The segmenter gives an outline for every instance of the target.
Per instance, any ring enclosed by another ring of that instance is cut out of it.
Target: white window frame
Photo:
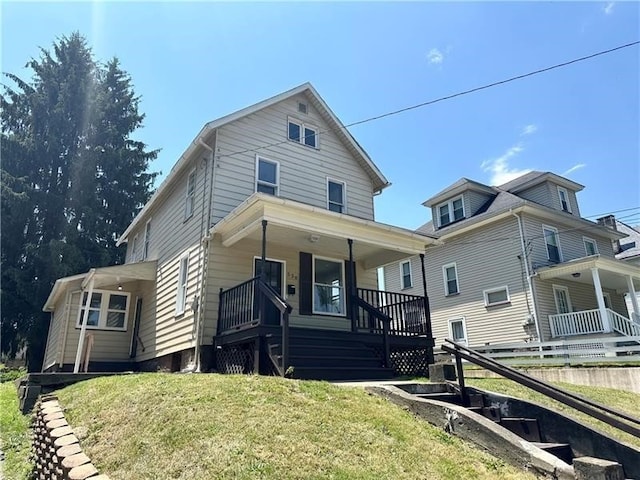
[[[330,210],[330,204],[337,204],[336,202],[331,202],[329,195],[329,187],[330,183],[338,184],[342,185],[342,203],[340,204],[341,208],[341,212],[335,212],[338,213],[346,213],[346,187],[347,189],[346,182],[327,177],[326,187],[327,205],[327,209]]]
[[[413,281],[411,261],[407,259],[407,261],[400,262],[399,266],[400,274],[400,285],[402,290],[407,289],[409,289],[413,287]],[[409,279],[409,285],[406,285],[404,281],[405,274],[404,273],[403,266],[408,264],[409,268],[409,273],[408,271]]]
[[[557,187],[560,204],[560,209],[565,212],[572,213],[572,211],[569,194],[568,190],[563,187],[559,186]],[[565,198],[564,203],[566,203],[566,205],[567,209],[563,208],[563,194]]]
[[[569,313],[573,312],[573,308],[569,292],[569,288],[563,285],[558,285],[554,284],[552,286],[555,308],[556,306],[556,313],[558,314]],[[558,299],[556,295],[556,291],[561,291],[565,293],[567,301],[568,312],[560,312],[561,309],[559,308]]]
[[[126,331],[127,329],[130,305],[130,293],[117,290],[106,290],[94,289],[91,295],[98,293],[102,295],[100,308],[89,308],[90,311],[99,311],[99,318],[98,325],[87,325],[86,329],[97,330],[120,331]],[[109,310],[109,300],[111,295],[126,296],[126,307],[124,311],[112,309],[111,311],[122,313],[124,313],[124,322],[123,327],[106,327],[106,321]],[[76,328],[82,328],[82,323],[81,325],[84,307],[84,295],[85,291],[79,291],[80,296],[80,300],[76,322]],[[89,299],[89,305],[92,303]]]
[[[445,202],[441,203],[436,206],[436,216],[439,227],[443,227],[465,218],[466,214],[463,195],[459,195]],[[453,205],[456,200],[460,200],[462,205],[462,216],[458,219],[454,219],[454,209]],[[449,222],[443,224],[441,220],[440,210],[443,205],[447,207],[449,218]]]
[[[448,328],[449,338],[457,342],[458,343],[462,343],[467,346],[469,345],[469,341],[468,336],[466,325],[466,321],[465,317],[455,317],[448,320]],[[452,324],[457,322],[461,323],[464,335],[464,340],[462,341],[458,340],[454,338]]]
[[[196,181],[197,180],[196,173],[196,169],[193,169],[189,174],[187,178],[187,182],[185,198],[185,220],[187,220],[193,216],[195,208],[195,203]]]
[[[148,256],[149,256],[150,244],[151,226],[150,228],[151,223],[151,219],[146,222],[145,226],[144,235],[144,241],[143,245],[142,260],[147,260]]]
[[[313,255],[312,260],[312,283],[312,311],[314,315],[322,315],[346,317],[347,313],[346,294],[346,289],[345,262],[344,260],[328,257]],[[336,288],[331,285],[317,284],[315,280],[316,262],[317,259],[337,263],[341,265],[341,269],[342,285],[339,287],[341,291],[341,307],[344,311],[342,313],[317,311],[315,303],[315,291],[316,285],[331,287]]]
[[[255,164],[255,180],[254,191],[258,193],[258,185],[262,184],[263,185],[275,188],[274,196],[279,196],[280,188],[280,163],[277,161],[269,159],[260,155],[256,155]],[[276,182],[275,184],[265,181],[259,179],[259,166],[261,160],[267,163],[270,163],[276,165]]]
[[[444,285],[445,296],[452,296],[460,294],[460,286],[457,269],[457,264],[454,262],[442,266]],[[457,291],[452,293],[449,292],[448,280],[447,275],[447,269],[453,267],[455,274],[456,283]]]
[[[507,304],[511,302],[509,290],[507,285],[502,286],[483,290],[484,301],[485,307],[490,307],[494,306]],[[489,298],[489,294],[494,293],[501,291],[506,291],[506,300],[490,303]]]
[[[321,147],[319,146],[320,134],[319,129],[315,126],[292,117],[288,117],[287,126],[287,138],[289,141],[303,145],[309,148],[319,149]],[[300,128],[300,135],[298,139],[294,139],[290,138],[289,131],[289,124],[293,123]],[[314,131],[315,145],[310,145],[306,143],[307,134],[306,131],[308,129]]]
[[[563,257],[558,229],[554,227],[546,225],[542,225],[543,233],[543,238],[544,242],[545,252],[549,261],[554,261],[550,257],[548,247],[546,230],[554,232],[554,235],[557,243],[558,253],[558,263],[563,263]]]
[[[600,254],[599,253],[597,243],[594,239],[584,236],[582,237],[585,250],[585,252],[587,256]],[[593,244],[595,253],[591,254],[588,249],[587,246],[588,242],[589,243]]]
[[[136,262],[137,261],[136,252],[138,240],[138,234],[135,234],[133,238],[131,245],[130,256],[130,263]]]
[[[179,262],[178,280],[177,284],[175,314],[176,316],[184,314],[186,309],[189,272],[189,262],[190,258],[189,253],[185,253],[180,257]]]

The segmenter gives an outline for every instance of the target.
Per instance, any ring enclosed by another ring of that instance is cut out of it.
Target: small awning
[[[593,279],[591,273],[591,268],[597,268],[600,279],[603,287],[614,289],[621,293],[626,292],[628,288],[627,283],[627,278],[631,277],[634,283],[634,289],[640,290],[640,267],[618,260],[602,257],[599,255],[592,255],[557,264],[544,267],[537,269],[537,274],[541,280],[547,280],[560,278],[581,283],[593,284]]]
[[[210,229],[212,235],[219,235],[223,246],[230,247],[243,240],[262,241],[262,221],[267,220],[267,241],[302,251],[309,248],[321,249],[324,254],[344,255],[348,239],[353,239],[354,260],[362,262],[365,269],[375,268],[417,254],[424,253],[426,247],[440,243],[437,239],[416,233],[409,230],[334,212],[294,201],[260,193],[255,193]]]
[[[43,311],[53,311],[60,296],[70,288],[80,288],[88,276],[93,272],[94,284],[94,288],[120,284],[138,280],[155,281],[156,277],[157,265],[157,261],[147,261],[143,262],[131,263],[126,264],[92,269],[87,273],[66,277],[56,280],[51,292],[43,308]]]

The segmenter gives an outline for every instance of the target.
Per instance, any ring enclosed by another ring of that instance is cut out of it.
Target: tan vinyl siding
[[[488,201],[491,196],[484,193],[477,192],[473,191],[468,191],[464,193],[465,213],[466,218],[470,218],[471,216],[475,215],[478,210]]]
[[[43,362],[43,369],[49,368],[58,363],[59,359],[62,337],[64,334],[64,328],[66,312],[66,296],[59,300],[54,311],[51,316],[51,321],[47,341],[45,355]]]
[[[516,195],[526,200],[552,208],[559,209],[559,202],[557,199],[555,205],[552,197],[555,195],[556,200],[558,196],[557,189],[553,191],[549,182],[544,182],[519,192]]]
[[[327,208],[327,177],[346,183],[346,213],[360,218],[373,219],[373,204],[371,179],[322,118],[313,106],[309,103],[307,115],[297,114],[298,101],[304,101],[306,97],[296,96],[221,127],[218,133],[217,150],[219,157],[216,162],[213,211],[213,224],[220,220],[255,191],[255,177],[256,151],[251,151],[231,156],[226,155],[240,151],[256,149],[267,144],[274,144],[267,149],[257,151],[264,158],[279,163],[279,196],[322,208]],[[305,122],[320,132],[317,149],[287,140],[288,118]]]

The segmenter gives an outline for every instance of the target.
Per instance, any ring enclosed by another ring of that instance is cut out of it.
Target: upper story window
[[[442,227],[465,217],[464,210],[463,197],[459,196],[444,203],[437,206],[438,223],[439,227]]]
[[[148,258],[150,245],[151,225],[151,221],[149,220],[146,224],[145,226],[144,239],[143,251],[142,260],[146,260]]]
[[[510,297],[509,293],[508,286],[499,287],[485,290],[484,289],[483,293],[485,305],[486,307],[510,303]]]
[[[176,316],[184,313],[186,305],[187,293],[187,287],[189,264],[189,256],[190,255],[186,254],[180,258],[179,272],[178,279],[178,285],[176,297]]]
[[[296,120],[289,119],[288,124],[288,139],[317,149],[319,144],[318,139],[319,132],[317,128],[313,126],[305,124]]]
[[[85,306],[88,308],[87,329],[126,330],[126,320],[128,316],[129,298],[129,293],[121,292],[115,292],[100,290],[93,290],[90,301],[88,306],[86,305],[88,292],[83,292],[81,306],[76,324],[77,329],[81,327],[84,318]]]
[[[137,259],[136,254],[138,239],[138,235],[136,234],[133,239],[132,244],[131,242],[130,257],[130,262],[135,262]]]
[[[412,288],[412,280],[411,261],[400,262],[401,287],[403,289]]]
[[[278,195],[279,181],[279,163],[257,156],[256,159],[256,192],[261,192],[276,196]]]
[[[457,267],[455,263],[443,265],[443,272],[445,288],[445,294],[446,296],[458,294],[459,292],[459,288],[457,272]]]
[[[595,240],[592,239],[587,237],[583,237],[583,241],[585,249],[586,255],[589,256],[598,254],[597,244]]]
[[[345,213],[345,194],[346,186],[344,182],[335,181],[327,178],[327,195],[328,209],[335,212],[341,213]]]
[[[565,188],[558,186],[558,191],[561,208],[564,212],[572,213],[572,212],[569,200],[569,194],[567,190]]]
[[[313,268],[313,312],[323,314],[345,315],[346,311],[345,304],[344,279],[344,263],[343,261],[319,257],[314,257]]]
[[[551,262],[558,263],[562,261],[558,231],[555,227],[543,226],[543,231],[547,253],[548,258]]]
[[[193,170],[189,175],[187,181],[187,185],[185,201],[185,219],[189,218],[194,214],[195,200],[196,178],[196,170]]]

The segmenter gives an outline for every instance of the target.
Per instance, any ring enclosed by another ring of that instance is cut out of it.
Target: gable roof
[[[463,177],[449,186],[423,202],[422,205],[429,207],[431,207],[463,192],[467,190],[471,190],[494,195],[496,194],[496,190],[490,186]]]
[[[391,185],[368,155],[329,107],[310,83],[307,82],[299,86],[227,115],[206,123],[175,164],[163,182],[120,237],[115,245],[119,246],[127,241],[127,237],[140,221],[164,193],[175,177],[187,168],[189,160],[196,151],[200,149],[211,150],[205,141],[212,136],[216,129],[287,99],[303,93],[329,125],[330,128],[347,147],[372,180],[374,192],[378,192]],[[256,152],[269,146],[255,148]]]
[[[515,193],[522,191],[526,189],[547,181],[551,181],[555,183],[577,192],[583,190],[584,186],[551,172],[531,171],[499,186],[500,189]]]

